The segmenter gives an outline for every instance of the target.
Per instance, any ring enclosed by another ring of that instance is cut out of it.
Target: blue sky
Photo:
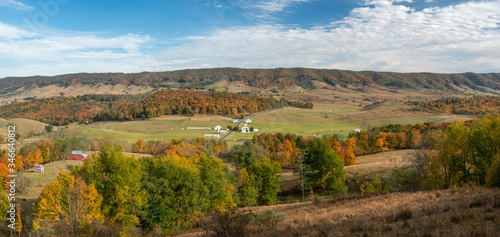
[[[500,0],[471,1],[437,0],[355,0],[351,1],[323,0],[183,0],[162,1],[156,0],[129,1],[105,0],[0,0],[0,78],[10,76],[51,75],[82,72],[130,72],[174,70],[189,68],[231,67],[252,68],[299,67],[407,72],[500,72]]]

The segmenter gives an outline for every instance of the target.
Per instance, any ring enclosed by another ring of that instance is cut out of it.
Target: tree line
[[[160,90],[147,96],[143,95],[91,95],[44,98],[13,104],[6,105],[0,107],[0,116],[7,119],[12,118],[26,118],[60,126],[75,122],[87,122],[106,120],[130,120],[140,118],[144,119],[158,117],[163,115],[184,114],[192,115],[203,114],[235,115],[259,112],[289,106],[304,108],[312,108],[312,103],[305,101],[289,101],[282,99],[265,98],[252,95],[243,95],[235,93],[206,91],[184,90]]]
[[[474,97],[460,98],[444,98],[430,102],[414,101],[407,102],[406,104],[413,105],[418,110],[424,109],[431,110],[443,113],[455,114],[468,115],[483,115],[496,114],[500,113],[500,97],[484,96],[472,96]]]

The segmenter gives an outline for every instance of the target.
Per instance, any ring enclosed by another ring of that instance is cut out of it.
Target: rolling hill
[[[297,68],[255,69],[225,68],[215,68],[211,69],[195,69],[161,72],[147,72],[126,74],[122,73],[82,73],[51,76],[13,77],[0,79],[0,95],[9,96],[49,86],[56,86],[61,89],[79,85],[90,87],[101,86],[117,87],[115,93],[138,93],[141,87],[148,88],[187,88],[210,89],[224,88],[231,91],[235,85],[240,90],[244,87],[257,89],[276,88],[281,89],[293,86],[297,86],[303,89],[312,89],[317,88],[318,84],[335,87],[339,86],[345,88],[349,85],[391,88],[396,89],[411,89],[418,90],[422,89],[451,90],[458,91],[468,88],[478,91],[487,92],[494,90],[500,90],[500,73],[485,73],[481,74],[473,73],[440,74],[432,73],[395,73],[391,72],[355,71],[323,69]],[[80,94],[77,90],[71,93]]]

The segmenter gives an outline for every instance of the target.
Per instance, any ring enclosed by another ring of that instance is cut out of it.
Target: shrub
[[[267,210],[266,212],[256,215],[255,218],[254,224],[264,226],[271,230],[276,230],[278,223],[286,219],[286,213],[282,213],[276,212],[272,210]]]
[[[206,219],[202,225],[203,228],[206,232],[206,236],[248,236],[248,228],[253,219],[255,215],[251,212],[239,212],[234,209],[222,213],[220,212],[216,212],[211,215]]]

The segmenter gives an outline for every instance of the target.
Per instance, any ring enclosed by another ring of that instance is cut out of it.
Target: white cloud
[[[190,68],[213,67],[242,67],[246,68],[303,67],[408,72],[428,71],[433,72],[459,72],[472,71],[477,72],[500,71],[500,1],[470,2],[448,7],[433,7],[419,10],[391,1],[379,0],[352,10],[347,18],[329,24],[308,29],[298,27],[272,24],[221,29],[202,35],[190,36],[175,40],[174,44],[161,42],[142,34],[127,34],[108,37],[98,33],[53,31],[32,33],[0,22],[0,77],[22,75],[51,75],[78,72],[124,72],[157,71]]]
[[[152,40],[149,35],[130,34],[108,37],[84,32],[40,31],[35,34],[0,22],[0,63],[2,67],[0,71],[0,77],[34,75],[51,75],[74,72],[99,72],[118,71],[129,72],[149,70],[155,70],[157,63],[152,61],[151,56],[141,51]]]
[[[500,71],[500,29],[500,1],[480,2],[470,2],[454,6],[427,8],[419,11],[406,6],[393,3],[398,1],[375,0],[367,2],[367,6],[353,9],[349,16],[340,21],[310,29],[277,25],[264,25],[248,27],[239,27],[218,30],[193,42],[165,52],[165,60],[185,60],[181,67],[202,67],[205,63],[215,67],[231,66],[242,67],[292,67],[296,66],[361,70],[398,71],[406,72],[413,71],[451,72],[474,71]]]
[[[11,0],[0,0],[0,7],[8,7],[13,8],[19,10],[33,10],[34,8],[30,6],[26,5],[23,3],[19,1]]]
[[[0,39],[20,39],[20,38],[32,36],[33,34],[25,30],[20,29],[16,27],[11,26],[7,24],[0,22]]]
[[[312,1],[313,0],[259,0],[255,1],[251,0],[243,0],[239,3],[241,8],[242,7],[251,11],[249,14],[252,18],[267,19],[275,19],[271,14],[284,11],[288,8],[292,6],[297,4],[304,3]]]
[[[312,1],[310,0],[262,0],[258,1],[255,1],[247,2],[247,7],[258,9],[267,12],[271,13],[274,12],[284,11],[285,9],[293,4],[307,2]]]

